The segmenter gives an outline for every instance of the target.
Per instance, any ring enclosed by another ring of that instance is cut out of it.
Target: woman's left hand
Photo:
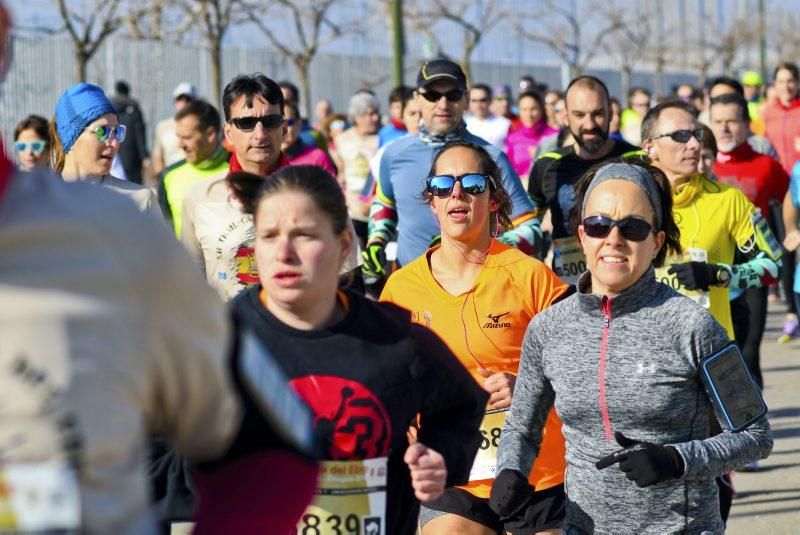
[[[444,491],[447,478],[447,470],[444,458],[441,454],[419,442],[408,446],[404,456],[404,460],[410,470],[412,486],[414,490],[416,498],[423,503],[434,500],[441,496]]]
[[[508,408],[511,404],[513,392],[515,386],[516,376],[508,372],[502,372],[494,373],[487,369],[478,367],[478,371],[485,379],[482,386],[486,392],[490,393],[489,404],[490,408]]]

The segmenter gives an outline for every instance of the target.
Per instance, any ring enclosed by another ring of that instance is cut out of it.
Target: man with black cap
[[[382,157],[376,196],[370,212],[367,249],[363,252],[365,277],[374,278],[386,275],[384,248],[397,234],[398,221],[403,227],[398,239],[397,264],[405,265],[423,253],[440,232],[427,206],[418,199],[424,189],[426,177],[434,156],[446,142],[457,140],[469,141],[484,147],[500,167],[504,186],[513,203],[513,229],[500,236],[500,240],[532,255],[540,252],[541,230],[538,222],[533,216],[533,206],[518,177],[504,153],[484,140],[468,132],[462,117],[467,108],[467,87],[464,71],[455,63],[444,58],[425,62],[418,73],[415,99],[421,108],[422,122],[420,133],[406,136],[388,146]]]

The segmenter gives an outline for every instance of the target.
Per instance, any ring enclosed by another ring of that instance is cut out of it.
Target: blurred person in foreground
[[[239,342],[233,337],[224,307],[200,278],[192,275],[191,262],[162,224],[141,214],[131,200],[116,192],[82,182],[64,182],[41,170],[21,175],[0,150],[0,384],[0,480],[4,481],[0,502],[0,532],[155,534],[156,530],[144,473],[145,437],[150,434],[162,435],[179,451],[196,462],[228,461],[201,468],[200,491],[208,500],[198,513],[197,534],[219,532],[256,533],[254,527],[269,520],[273,533],[288,534],[312,494],[316,479],[309,413],[278,381],[270,390],[287,411],[261,414],[267,432],[252,436],[240,427],[242,407],[227,368],[237,362]],[[9,17],[0,3],[0,70],[5,71]],[[269,480],[279,483],[289,477],[294,481],[290,490],[279,484],[256,495],[248,490]],[[237,507],[221,512],[221,496],[237,496]],[[250,445],[252,456],[231,456],[231,446]],[[231,492],[230,479],[238,481],[238,492]]]
[[[37,168],[45,169],[49,166],[51,146],[48,123],[45,118],[35,115],[30,115],[17,124],[14,133],[14,149],[20,170],[31,171]]]

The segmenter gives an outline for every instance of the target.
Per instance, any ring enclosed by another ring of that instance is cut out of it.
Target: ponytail
[[[53,171],[60,174],[64,168],[66,155],[57,130],[57,126],[55,117],[49,122],[50,148],[50,160],[52,163],[52,167]]]

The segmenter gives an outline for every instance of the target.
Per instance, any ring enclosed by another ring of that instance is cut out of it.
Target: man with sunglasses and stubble
[[[576,284],[579,277],[586,269],[586,263],[577,239],[571,230],[570,219],[575,207],[576,195],[575,186],[581,177],[594,165],[607,160],[640,154],[638,147],[609,137],[609,129],[611,117],[611,107],[608,89],[602,81],[592,76],[581,76],[571,81],[566,92],[566,105],[568,128],[576,142],[572,145],[541,154],[534,163],[529,176],[528,192],[536,207],[537,214],[541,219],[549,209],[551,215],[553,247],[553,269],[565,282]]]
[[[255,232],[251,215],[245,213],[226,176],[208,178],[192,186],[184,196],[181,239],[205,274],[209,284],[217,290],[225,300],[230,300],[247,287],[259,282],[253,247]],[[283,114],[284,96],[279,85],[262,74],[244,75],[236,76],[223,91],[224,135],[234,150],[229,159],[229,174],[244,171],[266,179],[280,168],[291,164],[281,148],[288,126]],[[359,253],[355,247],[345,265],[346,272],[358,267]]]
[[[657,105],[648,112],[642,123],[643,147],[652,163],[666,174],[673,188],[673,209],[681,234],[682,258],[667,258],[665,269],[657,270],[656,275],[660,280],[704,306],[726,330],[733,341],[734,335],[728,290],[758,287],[777,281],[780,263],[780,248],[756,208],[739,189],[709,180],[697,171],[704,133],[698,122],[696,109],[690,104],[675,100]],[[738,253],[738,263],[734,264],[734,255]]]
[[[533,207],[516,173],[504,153],[483,139],[468,132],[463,118],[467,107],[467,89],[466,78],[461,67],[446,58],[424,62],[417,76],[416,100],[421,109],[422,123],[419,134],[406,136],[388,145],[381,160],[376,196],[370,211],[367,246],[362,269],[366,278],[378,278],[387,275],[385,252],[385,245],[397,238],[397,264],[401,266],[407,264],[422,254],[439,234],[439,229],[428,208],[419,199],[419,192],[424,189],[427,172],[436,153],[448,142],[458,140],[470,141],[484,147],[500,167],[504,187],[508,192],[513,204],[511,217],[514,227],[500,236],[500,241],[518,248],[530,256],[540,252],[541,230],[533,212]]]

